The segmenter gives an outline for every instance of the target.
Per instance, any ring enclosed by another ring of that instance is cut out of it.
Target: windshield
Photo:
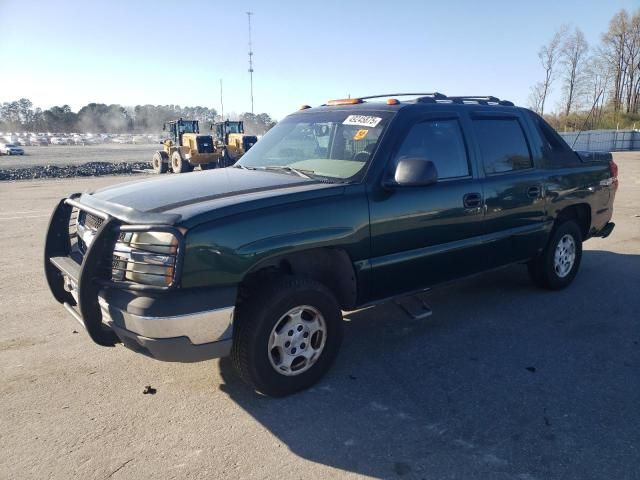
[[[341,110],[293,115],[286,118],[274,127],[241,158],[237,165],[249,168],[264,168],[285,167],[298,170],[304,173],[339,180],[355,180],[364,173],[381,136],[393,113],[369,111],[359,114]]]
[[[195,122],[182,122],[178,124],[178,129],[179,133],[197,133],[196,125]]]
[[[230,122],[227,127],[227,132],[230,133],[241,133],[240,130],[240,124],[236,122]]]

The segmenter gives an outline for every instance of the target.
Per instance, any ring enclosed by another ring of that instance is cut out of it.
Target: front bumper
[[[233,328],[232,323],[234,307],[228,307],[188,314],[172,316],[160,316],[138,315],[110,304],[102,297],[98,297],[102,315],[102,321],[112,329],[123,344],[132,350],[162,361],[179,362],[194,362],[227,356],[231,351]]]
[[[229,355],[231,348],[236,287],[213,289],[184,290],[177,288],[157,290],[150,289],[134,290],[122,287],[101,277],[99,266],[109,252],[109,237],[118,227],[118,220],[103,213],[105,219],[80,263],[72,256],[68,229],[71,207],[88,208],[75,201],[63,200],[55,210],[50,222],[45,245],[45,272],[50,289],[55,297],[85,328],[96,344],[113,347],[116,343],[123,343],[126,347],[159,360],[181,362],[193,362]]]

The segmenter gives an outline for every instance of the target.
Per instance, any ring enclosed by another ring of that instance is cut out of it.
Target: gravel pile
[[[93,176],[116,175],[138,173],[142,170],[151,169],[151,164],[146,162],[123,163],[95,162],[85,163],[86,164],[59,166],[52,165],[13,169],[0,169],[0,181],[22,180],[44,178],[63,178]]]

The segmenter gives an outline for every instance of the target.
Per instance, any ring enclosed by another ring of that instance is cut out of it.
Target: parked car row
[[[0,132],[0,142],[4,142],[21,146],[74,145],[91,145],[108,143],[123,144],[147,144],[158,143],[161,139],[160,135],[148,134],[131,135],[123,134],[98,134],[58,133],[43,132],[37,133],[28,133],[24,132],[16,133],[7,132],[7,133]]]

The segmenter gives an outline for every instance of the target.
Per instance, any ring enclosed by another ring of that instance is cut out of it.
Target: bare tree
[[[585,71],[584,70],[589,47],[583,33],[580,29],[576,28],[573,32],[566,37],[560,49],[560,57],[563,71],[564,109],[565,115],[569,115],[572,109],[577,107],[580,97],[584,92]]]
[[[629,22],[629,17],[627,11],[623,9],[613,16],[609,24],[609,30],[602,37],[602,43],[605,54],[608,59],[613,79],[613,103],[614,111],[619,111],[622,105],[623,93],[626,80],[627,70],[626,50],[625,47],[627,41]]]
[[[559,53],[565,36],[568,29],[566,25],[562,25],[556,32],[548,44],[542,46],[538,53],[539,60],[545,72],[545,78],[542,83],[539,114],[544,114],[545,103],[550,93],[552,84],[555,79],[555,68],[559,58]]]
[[[627,77],[625,82],[626,90],[626,112],[637,113],[639,107],[638,102],[638,98],[640,91],[640,9],[638,9],[630,20],[628,26],[628,31],[625,43],[625,56]]]
[[[588,59],[585,71],[586,76],[585,85],[585,90],[586,98],[589,104],[594,110],[592,117],[592,128],[597,128],[602,116],[611,79],[609,66],[607,60],[599,49]]]
[[[538,114],[542,114],[543,105],[544,99],[545,93],[544,95],[545,87],[544,82],[538,82],[531,87],[528,99],[529,107]]]

